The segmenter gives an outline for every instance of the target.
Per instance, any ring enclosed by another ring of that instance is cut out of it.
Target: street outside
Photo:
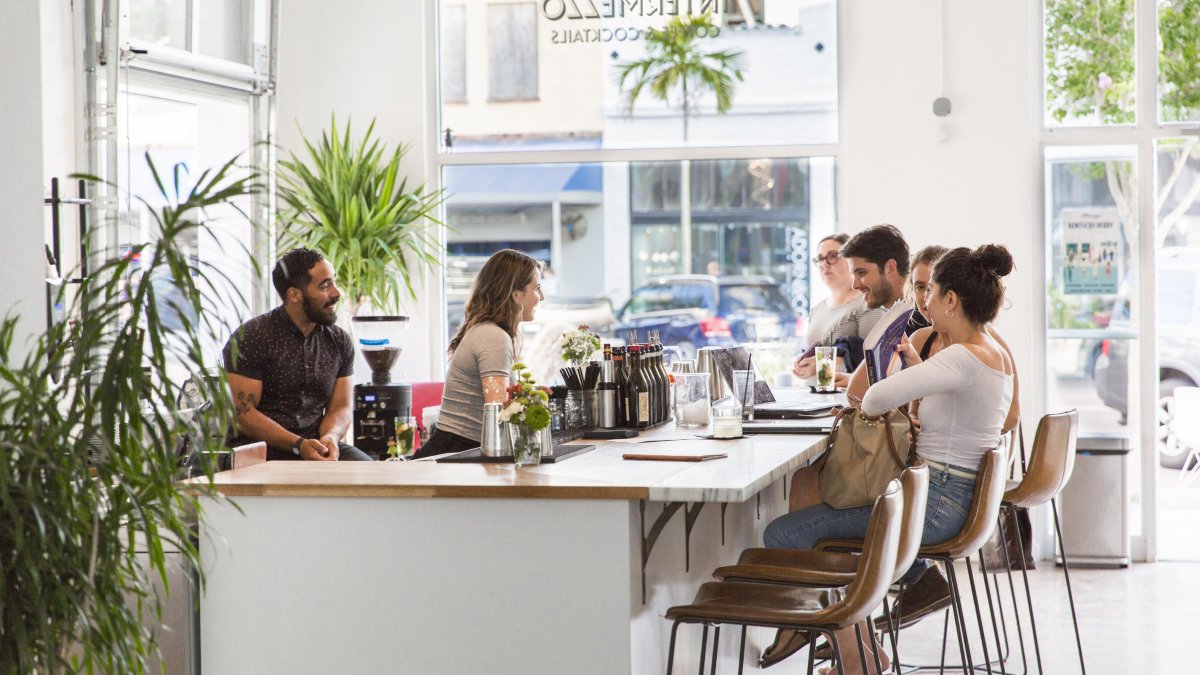
[[[1200,539],[1194,536],[1195,527],[1200,518],[1200,476],[1183,476],[1181,471],[1158,467],[1157,480],[1159,500],[1158,543],[1158,560],[1200,560]],[[1102,404],[1091,378],[1059,374],[1053,379],[1048,398],[1050,410],[1077,409],[1079,416],[1079,434],[1102,433],[1133,434],[1134,428],[1120,424],[1118,412]],[[1139,531],[1141,495],[1141,463],[1130,456],[1130,515],[1132,532]]]

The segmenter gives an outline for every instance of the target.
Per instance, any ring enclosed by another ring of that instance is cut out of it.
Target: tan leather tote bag
[[[883,492],[890,481],[896,478],[915,456],[916,444],[912,442],[913,422],[905,408],[890,410],[877,417],[866,416],[855,404],[842,409],[836,417],[828,441],[827,449],[822,458],[819,479],[821,499],[835,510],[870,505]]]

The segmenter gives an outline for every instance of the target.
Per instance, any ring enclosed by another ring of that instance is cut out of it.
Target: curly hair
[[[514,339],[517,334],[517,326],[521,319],[522,309],[512,296],[514,292],[523,288],[540,272],[541,264],[529,255],[512,249],[504,249],[492,255],[481,269],[472,286],[465,308],[464,320],[449,345],[448,352],[452,356],[468,330],[482,323],[491,322],[502,328]]]
[[[325,259],[321,254],[313,250],[305,248],[295,248],[283,255],[273,268],[272,275],[272,284],[281,298],[285,300],[288,288],[295,288],[304,291],[312,280],[311,269],[321,261]]]

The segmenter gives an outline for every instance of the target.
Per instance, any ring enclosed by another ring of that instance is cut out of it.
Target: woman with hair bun
[[[916,452],[930,467],[930,485],[922,545],[939,544],[957,535],[966,521],[973,496],[976,475],[985,454],[1000,445],[1004,423],[1010,411],[1014,390],[1014,367],[1004,348],[988,333],[987,326],[996,317],[1005,296],[1002,278],[1013,270],[1012,257],[1004,246],[986,245],[976,249],[958,248],[948,251],[934,265],[924,305],[934,331],[947,338],[949,344],[924,362],[909,342],[901,343],[909,366],[870,386],[863,398],[860,410],[871,417],[918,399],[922,400],[920,441]],[[768,525],[763,537],[768,547],[810,549],[821,539],[865,537],[871,506],[836,510],[823,503],[783,515]],[[928,572],[929,564],[918,560],[901,581],[910,588],[900,602],[905,623],[946,605],[950,588],[939,572]],[[802,646],[803,641],[784,633],[764,656],[764,662],[773,663]],[[845,672],[850,675],[863,672],[857,659],[846,659]],[[837,637],[842,645],[854,644],[852,628]],[[887,668],[888,656],[880,649],[879,657]],[[862,646],[871,654],[870,640]],[[872,630],[864,621],[862,631]]]
[[[940,245],[930,245],[919,250],[913,257],[910,266],[909,281],[916,310],[923,318],[925,327],[918,330],[906,339],[917,352],[919,358],[918,362],[927,360],[939,351],[950,344],[949,337],[936,331],[930,324],[931,320],[925,304],[934,265],[950,250]],[[1019,419],[1019,377],[1014,366],[1014,392],[1012,404],[1003,428],[1006,433],[1014,429]],[[1011,364],[1013,362],[1011,351],[1007,344],[990,323],[987,326],[987,332],[1004,350]],[[916,419],[919,401],[915,401],[909,409]],[[902,341],[901,350],[906,352],[907,347]],[[865,389],[865,381],[859,384]]]
[[[544,298],[541,289],[541,265],[537,260],[519,251],[505,248],[491,256],[476,277],[464,309],[464,320],[449,345],[450,364],[447,370],[442,402],[436,430],[416,455],[422,457],[461,451],[480,446],[484,403],[505,402],[512,368],[518,348],[518,324],[532,320],[535,308]]]

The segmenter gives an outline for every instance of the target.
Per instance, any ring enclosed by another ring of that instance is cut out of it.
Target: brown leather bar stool
[[[974,596],[974,580],[971,572],[969,556],[985,543],[994,530],[1005,488],[1005,451],[1001,446],[985,454],[976,479],[975,491],[966,521],[959,534],[942,543],[920,547],[917,557],[943,563],[951,592],[953,614],[963,667],[974,669],[956,574],[954,570],[954,561],[965,558]],[[856,550],[862,546],[862,541],[848,540],[823,540],[816,545],[819,550]],[[990,659],[980,611],[976,602],[976,611],[980,635],[983,643],[986,671],[991,673]]]
[[[739,673],[743,670],[747,626],[793,629],[824,634],[833,646],[840,673],[844,673],[842,655],[835,631],[852,626],[867,618],[885,596],[896,567],[901,535],[903,497],[900,482],[896,479],[876,501],[869,523],[862,555],[852,581],[843,588],[836,589],[725,581],[708,582],[701,586],[692,604],[672,607],[665,614],[673,623],[669,648],[667,674],[672,673],[677,630],[681,623],[704,623],[700,668],[703,673],[708,626],[716,623],[718,632],[714,638],[713,667],[715,671],[720,624],[742,625]],[[859,637],[858,648],[863,668],[867,671],[867,660]],[[810,655],[810,672],[814,661]]]
[[[736,565],[718,567],[712,575],[719,580],[773,583],[818,587],[836,587],[848,585],[855,577],[860,559],[858,555],[844,552],[772,548],[751,548],[743,551]],[[907,572],[919,549],[924,526],[924,519],[929,487],[929,471],[927,466],[918,460],[918,464],[904,470],[900,478],[903,496],[901,540],[891,584],[895,584]],[[898,650],[894,635],[892,635],[893,661],[899,663]],[[883,601],[885,616],[889,616],[886,595]],[[804,646],[799,642],[789,651],[793,652]]]
[[[1056,504],[1056,498],[1068,481],[1072,472],[1076,451],[1078,415],[1075,410],[1044,415],[1039,422],[1024,475],[1019,481],[1008,481],[1003,499],[1004,506],[1033,508],[1049,502],[1051,506],[1070,606],[1081,670],[1086,674],[1086,670],[1069,573]],[[1043,670],[1025,558],[1024,544],[1017,535],[1021,570],[1024,581],[1036,658],[1040,674]],[[1005,524],[997,517],[1003,541]],[[1017,527],[1014,514],[1012,526]]]

